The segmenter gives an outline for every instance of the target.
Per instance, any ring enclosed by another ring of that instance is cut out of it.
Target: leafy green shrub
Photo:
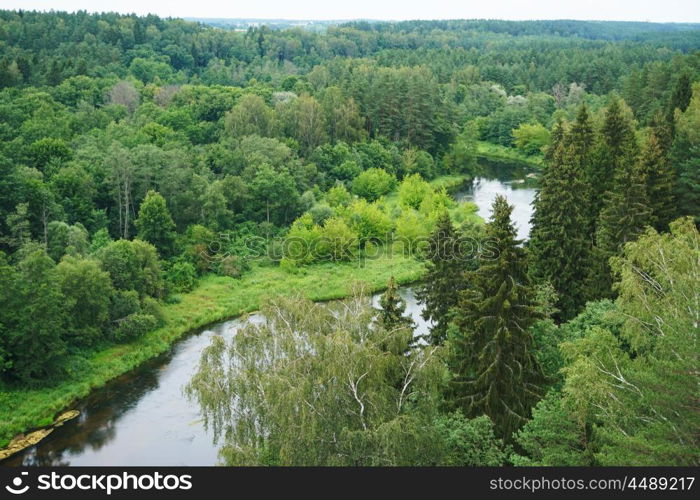
[[[515,144],[518,149],[529,155],[542,153],[544,148],[550,143],[550,133],[548,129],[539,123],[525,124],[525,122],[511,132],[515,140]]]
[[[153,330],[157,327],[158,323],[157,319],[153,315],[139,313],[135,313],[119,320],[118,325],[114,332],[114,340],[121,342],[135,339]]]
[[[358,199],[343,211],[343,215],[349,226],[352,229],[357,233],[360,244],[363,248],[370,241],[382,243],[386,241],[392,230],[393,226],[391,219],[378,205],[369,203],[363,199]]]
[[[396,183],[396,177],[382,169],[376,168],[371,168],[359,174],[353,181],[352,186],[353,193],[364,198],[369,201],[374,201],[393,190]]]
[[[335,217],[326,220],[321,230],[320,238],[316,248],[312,250],[317,254],[319,259],[323,260],[338,261],[344,261],[351,260],[355,255],[357,249],[358,241],[357,233],[351,229],[343,219]]]
[[[332,207],[338,207],[345,206],[349,205],[352,200],[352,195],[348,191],[343,183],[338,183],[328,190],[325,195],[325,199],[328,204]]]
[[[166,277],[170,285],[172,290],[179,292],[187,292],[192,290],[196,284],[197,274],[195,267],[190,262],[182,261],[178,261],[171,265],[166,274]]]
[[[430,184],[423,180],[420,174],[416,173],[405,178],[400,185],[398,190],[399,196],[399,201],[402,206],[417,209],[419,208],[423,200],[432,190]]]

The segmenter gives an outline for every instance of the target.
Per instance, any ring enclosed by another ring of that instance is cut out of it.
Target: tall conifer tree
[[[567,136],[555,131],[554,136],[560,139],[551,146],[555,150],[551,155],[542,176],[538,192],[534,201],[534,211],[528,248],[531,258],[531,274],[537,280],[551,283],[557,293],[560,319],[568,319],[577,314],[585,303],[583,288],[586,276],[585,266],[591,246],[589,220],[589,197],[583,170],[592,142],[592,133],[586,109],[582,106],[578,117]],[[560,122],[556,128],[564,128]]]
[[[603,205],[598,218],[596,230],[596,243],[589,271],[586,297],[590,300],[612,296],[612,279],[609,266],[609,259],[618,253],[624,244],[635,239],[651,221],[647,188],[647,179],[640,161],[632,123],[623,114],[619,101],[615,98],[608,108],[602,131],[602,138],[606,159],[613,167],[613,177],[610,189],[604,194]]]
[[[525,262],[525,253],[516,237],[516,231],[510,217],[513,208],[499,195],[493,205],[493,215],[486,227],[486,237],[493,254],[481,256],[478,270],[466,273],[471,286],[462,293],[449,334],[451,350],[450,367],[454,375],[451,387],[452,402],[469,416],[488,415],[494,422],[499,433],[506,438],[529,418],[531,408],[540,396],[541,371],[532,350],[533,340],[529,329],[538,317],[533,291],[528,283]]]
[[[438,220],[434,231],[429,238],[427,253],[428,259],[427,266],[428,270],[424,284],[417,294],[419,300],[424,306],[422,315],[425,320],[433,323],[430,334],[430,342],[436,345],[442,343],[446,337],[448,324],[450,320],[450,311],[457,304],[459,292],[465,288],[467,284],[463,273],[469,266],[468,256],[462,255],[460,251],[459,239],[448,213],[444,212]]]
[[[668,224],[676,217],[677,211],[674,197],[675,183],[675,172],[669,160],[668,153],[664,144],[665,127],[660,128],[656,126],[651,129],[643,147],[641,157],[642,174],[646,177],[647,193],[651,211],[650,222],[658,231],[668,230]]]
[[[385,329],[390,330],[402,327],[413,327],[413,322],[410,317],[404,317],[406,306],[405,302],[398,292],[398,288],[395,279],[392,275],[387,284],[387,288],[380,298],[380,305],[382,309],[379,313],[379,322]]]

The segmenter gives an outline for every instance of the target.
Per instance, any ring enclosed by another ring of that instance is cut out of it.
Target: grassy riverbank
[[[542,168],[544,160],[542,155],[535,155],[529,156],[515,149],[492,143],[481,141],[477,141],[477,156],[491,161],[512,162],[521,163],[537,169]]]
[[[209,324],[256,310],[265,299],[281,295],[301,293],[313,300],[329,300],[347,297],[353,282],[364,281],[374,292],[384,288],[391,275],[401,284],[415,282],[422,277],[425,269],[422,263],[414,259],[398,254],[392,256],[385,252],[381,256],[358,263],[328,263],[297,268],[293,273],[278,267],[255,266],[240,279],[212,276],[204,277],[192,292],[179,296],[180,302],[162,306],[166,325],[133,342],[116,345],[94,353],[70,376],[53,386],[33,389],[23,388],[0,390],[0,449],[17,434],[51,424],[56,414],[110,380],[123,374],[152,358],[167,351],[175,341],[190,332]],[[450,191],[463,185],[470,177],[463,175],[446,175],[434,179],[430,184]],[[395,192],[388,196],[387,203],[399,203]]]
[[[313,300],[329,300],[346,297],[355,281],[364,281],[375,291],[383,289],[392,274],[400,284],[418,281],[424,274],[424,265],[413,258],[384,255],[375,259],[363,261],[363,268],[357,263],[322,264],[303,268],[293,275],[277,267],[256,267],[239,280],[217,276],[204,277],[194,291],[181,296],[180,303],[164,305],[165,325],[132,343],[117,345],[95,353],[74,375],[51,387],[32,389],[25,388],[0,392],[0,447],[6,446],[12,437],[27,430],[51,424],[57,413],[110,380],[167,351],[175,341],[190,332],[211,323],[234,317],[258,309],[265,299],[274,296],[301,293]]]

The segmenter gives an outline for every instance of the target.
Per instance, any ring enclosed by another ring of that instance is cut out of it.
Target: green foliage
[[[175,225],[169,212],[164,198],[157,192],[149,190],[141,204],[135,224],[138,231],[138,237],[142,240],[150,243],[154,245],[161,255],[165,257],[172,255],[175,238]]]
[[[157,324],[157,319],[153,316],[148,314],[134,313],[120,319],[113,333],[114,340],[121,342],[131,340],[140,337],[156,328]]]
[[[432,225],[423,214],[414,210],[402,210],[401,215],[395,220],[394,247],[401,251],[404,255],[421,256],[426,246]]]
[[[510,218],[512,208],[501,195],[493,203],[493,215],[485,230],[485,239],[489,243],[488,252],[480,256],[478,269],[465,274],[469,287],[461,293],[448,334],[450,350],[449,363],[453,375],[450,397],[453,406],[464,410],[466,416],[488,415],[494,422],[497,435],[508,439],[526,420],[532,407],[541,396],[542,374],[533,350],[533,339],[529,329],[540,315],[535,307],[534,293],[527,280],[524,251],[515,238],[516,231]]]
[[[566,319],[573,317],[584,305],[583,293],[586,277],[586,269],[582,264],[590,257],[591,235],[587,234],[588,210],[588,189],[585,183],[584,172],[576,160],[589,139],[576,131],[589,129],[586,107],[582,107],[570,134],[564,134],[563,123],[558,123],[553,134],[554,142],[548,151],[546,163],[535,198],[528,252],[531,259],[531,274],[536,280],[551,284],[558,296],[559,318]]]
[[[352,202],[343,212],[343,216],[348,222],[349,227],[356,232],[360,246],[364,248],[369,242],[385,242],[390,235],[393,227],[393,224],[390,218],[377,204],[369,203],[363,199]]]
[[[685,112],[679,116],[675,129],[676,133],[671,152],[671,156],[674,166],[677,180],[674,193],[678,215],[689,215],[695,217],[696,221],[700,219],[700,136],[698,132],[700,124],[700,85],[696,84],[693,87],[693,96]]]
[[[433,436],[425,433],[435,415],[443,372],[434,348],[416,349],[405,355],[408,345],[394,351],[385,351],[383,346],[392,344],[401,331],[389,331],[371,324],[373,312],[367,297],[356,295],[338,308],[316,304],[298,298],[280,299],[263,308],[264,324],[246,326],[238,332],[234,349],[218,337],[204,352],[199,369],[187,387],[188,394],[200,407],[207,425],[224,441],[219,455],[225,464],[330,465],[395,465],[437,462]],[[223,377],[226,383],[212,383]]]
[[[396,182],[396,178],[382,169],[378,168],[371,168],[359,174],[353,181],[352,186],[353,193],[371,202],[376,200],[394,189]]]
[[[397,285],[393,275],[387,283],[387,288],[380,298],[379,305],[381,306],[381,310],[378,315],[378,323],[381,327],[390,332],[396,329],[406,329],[409,338],[413,336],[413,321],[409,318],[404,316],[406,304],[399,294]]]
[[[518,149],[529,155],[540,153],[549,145],[550,137],[549,129],[538,123],[532,124],[522,124],[511,132],[515,140],[515,144]]]
[[[212,269],[212,263],[218,256],[219,251],[222,250],[220,238],[211,230],[201,225],[192,225],[187,228],[184,236],[181,239],[179,245],[183,250],[182,256],[195,267],[196,272],[200,275]]]
[[[423,180],[420,174],[413,174],[403,179],[398,190],[399,201],[402,206],[415,209],[419,209],[423,201],[432,190],[430,184]]]
[[[67,256],[56,267],[57,279],[64,298],[63,305],[67,320],[65,331],[62,335],[73,345],[88,346],[97,342],[102,339],[109,319],[110,298],[113,292],[112,284],[109,274],[101,269],[98,261]]]
[[[502,440],[496,437],[493,424],[487,416],[482,416],[467,420],[461,412],[455,412],[439,416],[436,420],[435,425],[437,436],[445,450],[440,465],[453,466],[492,466],[501,466],[505,464],[507,457]]]
[[[460,134],[456,138],[449,151],[443,158],[443,164],[446,171],[452,172],[471,173],[476,165],[476,160],[478,149],[478,132],[476,123],[472,121],[467,123]]]
[[[274,111],[266,105],[264,101],[261,97],[254,94],[248,94],[241,97],[233,108],[225,117],[225,126],[228,133],[235,137],[240,137],[248,135],[256,135],[264,137],[269,137],[273,135],[276,127]]]
[[[0,344],[4,353],[3,368],[3,378],[25,382],[40,379],[60,373],[67,346],[61,336],[66,323],[66,312],[54,262],[49,258],[43,250],[33,250],[20,261],[18,267],[14,268],[2,262],[0,294]]]
[[[343,295],[349,279],[367,275],[378,288],[394,273],[399,281],[418,278],[423,264],[399,254],[367,261],[362,269],[342,261],[389,251],[393,237],[421,249],[440,216],[448,211],[456,225],[476,229],[474,205],[455,205],[445,191],[417,182],[445,172],[475,172],[474,156],[508,158],[539,168],[545,127],[560,118],[566,123],[547,155],[560,154],[558,174],[574,172],[565,195],[551,197],[563,206],[541,202],[530,248],[539,293],[553,283],[563,320],[581,310],[584,299],[612,295],[610,262],[650,224],[662,231],[676,215],[699,216],[698,107],[691,90],[698,74],[695,30],[686,24],[469,21],[350,24],[320,31],[259,27],[238,31],[151,16],[0,11],[0,249],[11,254],[1,259],[0,372],[8,384],[0,410],[0,440],[40,424],[88,390],[161,351],[188,328],[256,307],[261,297],[303,288],[313,297],[331,298]],[[567,437],[565,413],[575,416],[587,461],[595,451],[597,463],[621,463],[647,460],[686,463],[698,460],[671,444],[670,432],[656,421],[641,430],[634,414],[654,421],[653,407],[672,422],[688,450],[697,446],[686,437],[698,433],[670,409],[670,403],[649,388],[667,386],[675,397],[686,390],[668,353],[639,340],[609,302],[596,302],[566,324],[538,321],[531,326],[533,354],[548,376],[564,386],[562,402],[550,417]],[[405,413],[379,423],[369,432],[350,426],[341,433],[347,463],[396,464],[489,463],[496,454],[453,441],[481,434],[490,443],[485,422],[453,418],[445,432],[433,411]],[[618,394],[622,409],[589,403],[606,385],[595,371],[607,362],[610,355],[644,394],[635,401]],[[272,240],[305,211],[312,216],[306,232],[317,253],[310,267],[288,259],[277,269],[283,245]],[[165,289],[157,251],[166,260],[167,290],[193,288],[195,272],[205,284],[170,300],[163,316],[155,299]],[[553,451],[526,449],[533,462],[573,461],[553,442]],[[405,193],[394,194],[385,187],[386,176],[407,180]],[[675,262],[688,248],[669,244],[663,258]],[[279,463],[279,449],[266,446],[260,462]],[[454,266],[453,290],[472,286]],[[571,121],[583,101],[590,109],[591,119]],[[683,316],[656,304],[667,325]],[[579,258],[581,241],[598,243],[587,259]],[[549,314],[554,306],[536,296],[534,309]],[[344,186],[371,200],[385,195],[381,204],[354,199]],[[579,293],[581,274],[588,274],[587,294]],[[605,96],[619,91],[630,106]],[[552,184],[544,171],[541,196]],[[627,443],[619,438],[619,428],[633,437]],[[252,255],[266,255],[259,264],[250,265]],[[624,316],[644,315],[619,306]],[[571,220],[583,218],[577,233]],[[129,341],[111,349],[110,341]],[[643,326],[658,320],[644,316]]]
[[[151,244],[138,240],[131,241],[125,240],[119,240],[111,243],[100,250],[97,255],[104,270],[108,272],[115,288],[121,290],[134,290],[142,297],[148,296],[160,297],[163,289],[163,283],[161,270],[156,249]]]
[[[352,198],[350,194],[347,190],[343,184],[337,184],[326,192],[325,197],[326,202],[332,207],[337,208],[335,207],[347,206],[351,202]]]
[[[515,454],[511,456],[511,461],[517,466],[588,466],[593,464],[591,454],[587,447],[588,436],[586,430],[570,410],[566,408],[560,392],[552,390],[537,405],[532,412],[532,419],[519,430],[515,437],[515,441],[524,450],[526,457]]]
[[[422,316],[427,321],[431,321],[433,325],[430,332],[430,342],[436,345],[442,343],[446,339],[448,326],[451,319],[452,308],[456,306],[460,292],[465,289],[468,283],[464,276],[465,271],[474,269],[476,253],[469,255],[462,250],[459,239],[448,214],[444,213],[437,221],[435,229],[431,234],[425,252],[427,259],[427,274],[423,285],[420,289],[417,296],[423,307]]]
[[[676,186],[676,177],[667,152],[664,148],[664,130],[659,130],[658,127],[651,130],[645,141],[641,154],[641,162],[642,174],[646,180],[646,189],[651,212],[650,219],[651,224],[658,230],[666,230],[676,214],[677,210],[674,193]]]
[[[85,228],[79,222],[72,226],[60,221],[53,221],[48,224],[47,231],[47,253],[53,260],[57,262],[65,255],[77,256],[86,254],[89,246],[89,235]]]
[[[172,264],[167,271],[166,276],[168,282],[174,291],[179,292],[186,292],[190,291],[195,287],[197,275],[194,265],[189,262],[183,261],[179,261]]]

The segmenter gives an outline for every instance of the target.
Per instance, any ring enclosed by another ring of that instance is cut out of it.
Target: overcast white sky
[[[631,20],[665,22],[700,22],[700,0],[466,0],[239,0],[0,0],[0,8],[7,9],[42,10],[85,10],[93,12],[110,11],[143,14],[152,13],[167,17],[265,18],[284,19],[380,19],[393,20],[416,19],[453,19],[492,18],[518,20],[533,19]]]
[[[466,0],[244,0],[12,0],[1,0],[0,7],[4,9],[88,11],[113,11],[142,14],[152,13],[167,17],[265,18],[272,19],[379,19],[394,20],[417,19],[456,19],[491,18],[517,20],[532,19],[630,20],[665,22],[700,22],[700,0]]]

